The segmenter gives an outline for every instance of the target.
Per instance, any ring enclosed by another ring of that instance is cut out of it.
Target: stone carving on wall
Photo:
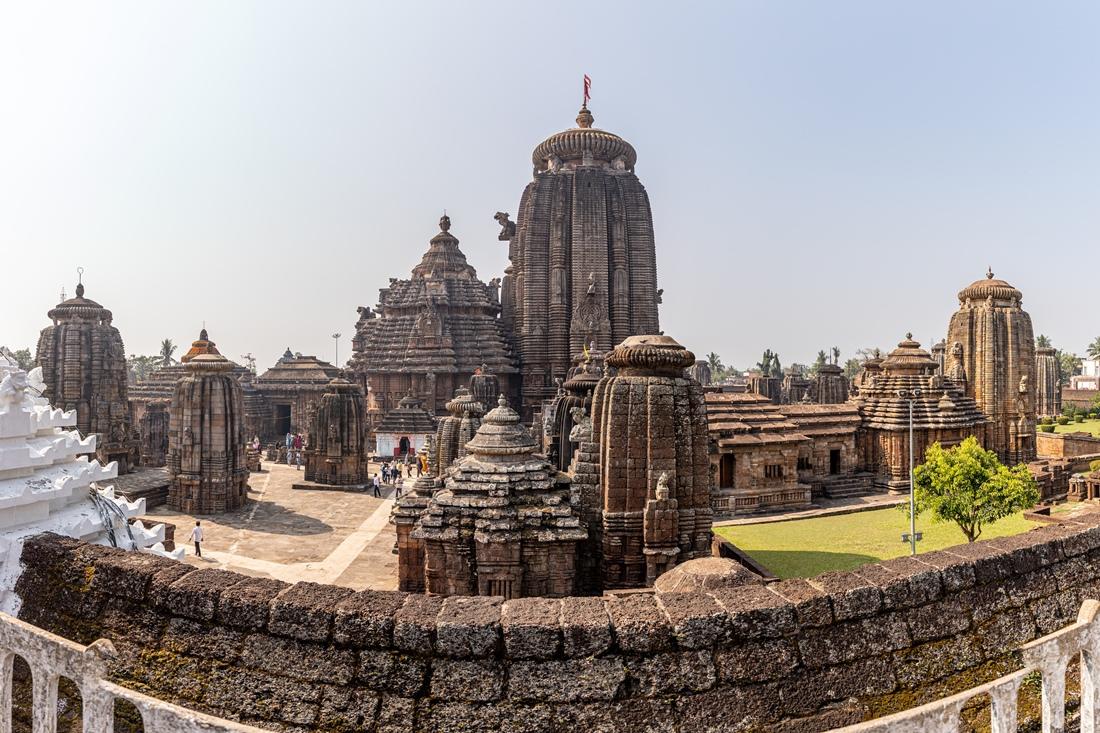
[[[503,212],[496,212],[494,218],[502,228],[497,238],[501,241],[509,241],[515,236],[516,230],[516,224],[510,220],[510,214]]]

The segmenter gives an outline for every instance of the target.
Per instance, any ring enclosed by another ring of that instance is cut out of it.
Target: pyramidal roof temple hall
[[[1100,730],[1100,439],[1099,414],[1063,372],[1067,354],[1035,331],[1020,289],[979,265],[959,282],[923,282],[939,333],[922,343],[900,323],[889,330],[891,348],[866,350],[845,362],[838,347],[785,369],[770,348],[751,370],[725,367],[714,350],[738,320],[716,313],[704,344],[662,331],[656,255],[707,258],[705,250],[659,238],[633,143],[595,125],[587,75],[576,125],[545,138],[515,166],[516,213],[497,211],[499,261],[477,273],[459,245],[474,215],[445,213],[386,257],[372,257],[345,309],[378,289],[377,303],[334,315],[310,310],[322,300],[295,299],[310,317],[291,330],[270,313],[249,313],[247,330],[223,323],[241,314],[190,314],[214,319],[176,360],[170,338],[157,357],[126,356],[121,330],[157,313],[113,312],[85,296],[85,282],[49,311],[34,354],[0,350],[0,731],[318,731],[788,731]],[[352,350],[333,359],[294,351],[284,340],[323,344],[330,318],[342,319]],[[256,373],[268,327],[278,333],[278,361]],[[225,274],[210,262],[210,287],[226,287]],[[256,343],[214,344],[210,332]],[[1031,288],[1023,267],[1005,276]],[[889,301],[874,304],[893,323]]]

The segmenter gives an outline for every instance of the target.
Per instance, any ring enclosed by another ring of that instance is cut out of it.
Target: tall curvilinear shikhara
[[[509,241],[510,266],[506,271],[502,296],[503,320],[514,332],[522,369],[522,395],[526,407],[553,396],[556,378],[564,379],[576,356],[586,346],[607,352],[631,335],[659,333],[654,231],[648,195],[634,172],[637,156],[633,147],[617,135],[593,127],[593,115],[583,106],[576,120],[578,127],[548,137],[533,150],[534,178],[523,193],[515,226],[502,214],[497,215],[504,227],[500,239]]]

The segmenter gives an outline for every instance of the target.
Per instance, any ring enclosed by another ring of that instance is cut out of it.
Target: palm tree
[[[172,356],[177,347],[173,343],[171,339],[164,339],[161,344],[160,351],[160,356],[161,366],[167,367],[174,363]]]
[[[839,364],[839,359],[841,354],[840,350],[838,346],[834,346],[831,350],[832,360],[832,364],[835,365]]]
[[[1048,348],[1052,346],[1050,339],[1041,333],[1036,339],[1036,347],[1041,348]]]
[[[1100,335],[1091,342],[1087,348],[1087,353],[1090,359],[1096,359],[1100,358]]]
[[[710,352],[706,357],[708,363],[711,370],[712,374],[716,376],[724,370],[724,366],[719,355],[714,352]]]

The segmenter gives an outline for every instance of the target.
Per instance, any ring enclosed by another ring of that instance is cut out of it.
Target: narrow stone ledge
[[[94,565],[95,571],[91,586],[91,591],[121,597],[136,603],[144,600],[151,579],[156,573],[178,563],[173,560],[147,553],[135,552],[114,552],[97,558]]]
[[[793,578],[774,583],[769,586],[770,590],[792,604],[796,617],[797,622],[800,627],[816,627],[829,625],[834,620],[829,598],[823,591],[801,578]]]
[[[881,592],[874,584],[853,572],[827,572],[810,579],[810,583],[822,589],[830,598],[836,620],[841,621],[872,616],[878,612],[882,606]]]
[[[501,644],[501,611],[504,598],[476,596],[450,596],[445,599],[436,619],[436,649],[441,654],[454,657],[485,657],[495,653]]]
[[[436,631],[436,618],[443,606],[443,597],[417,594],[409,594],[401,608],[394,613],[393,643],[396,649],[423,654],[431,654]]]
[[[383,649],[392,647],[394,616],[405,602],[407,594],[402,592],[392,592],[364,590],[345,597],[335,606],[333,636],[337,643],[363,648],[374,648]]]
[[[587,597],[568,597],[561,600],[561,610],[560,621],[563,637],[563,652],[566,657],[577,657],[594,656],[604,653],[612,644],[610,620],[605,601],[601,598]]]
[[[976,582],[974,563],[971,559],[940,550],[929,553],[917,555],[917,560],[939,571],[945,592],[953,592],[974,586]]]
[[[354,592],[349,589],[309,582],[298,582],[278,594],[271,602],[268,628],[270,632],[302,640],[324,642],[331,638],[335,605]]]
[[[242,575],[228,571],[213,569],[200,569],[185,574],[167,587],[165,591],[162,606],[168,611],[176,615],[209,622],[214,619],[218,603],[218,597],[223,590],[245,579]],[[160,578],[167,570],[157,574],[154,579]]]
[[[172,612],[171,608],[167,607],[169,590],[174,583],[184,576],[199,571],[195,568],[181,563],[176,563],[156,572],[150,580],[146,591],[148,601],[155,607]]]
[[[881,562],[880,566],[905,578],[907,583],[907,594],[898,607],[905,607],[916,606],[933,601],[941,597],[944,591],[943,582],[939,569],[921,561],[918,557],[904,556]],[[896,600],[896,596],[891,596],[891,600]]]
[[[719,589],[709,592],[726,611],[729,619],[729,641],[740,641],[759,638],[774,638],[793,634],[796,630],[794,604],[767,588],[759,586],[743,586],[737,588]]]
[[[671,623],[672,633],[678,647],[682,649],[707,649],[729,636],[729,619],[724,609],[713,596],[698,592],[678,593],[656,594],[656,598]]]
[[[644,593],[611,596],[606,599],[606,606],[610,617],[614,637],[619,648],[627,652],[651,652],[664,651],[671,648],[671,627],[663,611],[652,594]]]
[[[560,653],[562,643],[561,614],[561,601],[557,599],[543,598],[521,598],[507,601],[503,605],[501,621],[506,654],[513,659],[552,659]]]
[[[220,596],[216,616],[217,621],[233,627],[249,630],[263,630],[267,625],[271,601],[280,593],[289,588],[289,584],[275,579],[250,577],[223,590]]]
[[[987,541],[983,541],[954,546],[940,551],[944,553],[962,558],[973,563],[975,582],[979,584],[998,582],[1011,575],[1013,568],[1013,559],[1010,552],[999,548]]]

